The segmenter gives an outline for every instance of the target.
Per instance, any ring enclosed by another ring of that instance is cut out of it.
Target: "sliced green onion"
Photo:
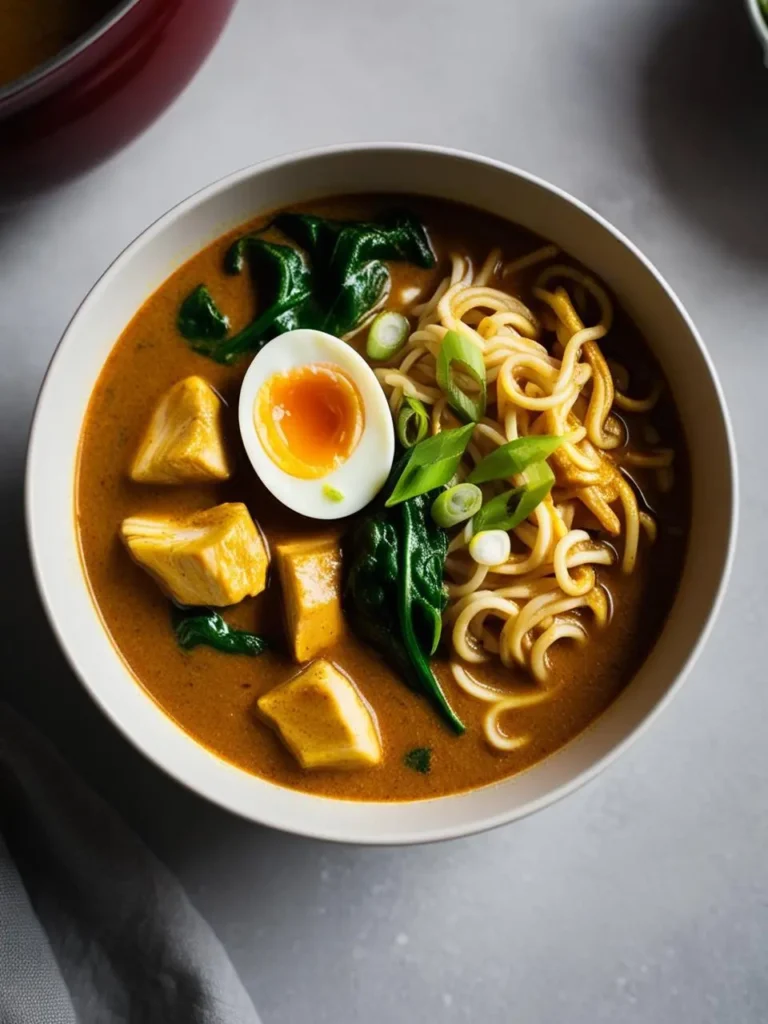
[[[462,427],[443,431],[421,442],[412,448],[406,465],[385,504],[389,507],[442,486],[452,478],[471,438],[474,427],[472,423]]]
[[[344,494],[334,487],[328,484],[325,484],[322,489],[323,495],[329,500],[336,502],[340,502],[344,500]]]
[[[480,488],[470,483],[461,483],[446,490],[439,495],[432,504],[431,511],[432,518],[438,526],[448,529],[472,518],[481,507],[483,498]]]
[[[410,326],[407,318],[398,312],[385,310],[378,314],[370,325],[366,345],[366,354],[371,360],[382,361],[388,360],[402,348],[406,341],[410,332]]]
[[[438,354],[436,368],[437,384],[446,396],[448,403],[465,422],[478,422],[485,413],[487,391],[485,366],[482,354],[475,344],[455,331],[449,331],[445,335]],[[468,394],[461,390],[453,377],[452,371],[454,367],[474,381],[480,390],[476,393]]]
[[[396,420],[396,431],[398,439],[404,448],[410,448],[422,441],[427,435],[429,427],[429,418],[423,403],[417,399],[405,396]]]
[[[511,541],[509,533],[502,529],[492,529],[481,531],[473,535],[469,545],[469,554],[477,564],[489,567],[500,565],[508,561],[511,553]]]
[[[478,533],[485,530],[512,530],[525,520],[549,493],[554,483],[554,475],[545,460],[531,465],[526,472],[527,480],[526,484],[503,493],[493,498],[484,505],[473,519],[473,532]]]
[[[562,437],[548,435],[521,437],[502,445],[479,462],[467,478],[471,482],[477,484],[500,479],[506,479],[516,474],[524,472],[529,466],[548,457],[562,444]]]

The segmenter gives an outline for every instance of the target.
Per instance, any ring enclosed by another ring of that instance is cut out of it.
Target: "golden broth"
[[[432,665],[468,732],[457,738],[442,723],[432,706],[409,690],[378,655],[348,631],[342,641],[324,655],[348,673],[376,713],[385,750],[382,766],[358,771],[303,772],[273,732],[254,713],[256,698],[297,671],[287,652],[275,572],[265,593],[223,613],[229,622],[265,634],[274,642],[273,649],[255,659],[227,656],[201,646],[188,653],[179,648],[170,626],[169,603],[151,578],[131,561],[117,537],[121,520],[136,513],[186,513],[226,501],[245,501],[270,543],[329,532],[327,527],[295,515],[277,502],[258,482],[239,443],[236,419],[238,390],[249,360],[227,368],[192,352],[174,326],[180,303],[191,289],[204,280],[237,331],[254,317],[255,300],[249,275],[227,276],[222,267],[223,253],[243,227],[213,243],[173,274],[137,313],[111,352],[91,398],[82,436],[76,496],[82,558],[94,599],[115,646],[141,685],[184,730],[210,749],[248,771],[283,785],[335,797],[371,800],[406,800],[443,795],[491,783],[529,767],[584,730],[622,690],[654,643],[673,600],[684,557],[689,500],[685,444],[671,399],[664,394],[652,417],[664,444],[675,448],[675,486],[670,494],[657,493],[653,474],[639,469],[632,474],[657,516],[660,532],[653,548],[642,539],[637,571],[625,576],[618,566],[598,567],[598,579],[610,592],[614,611],[609,627],[599,632],[585,619],[591,642],[583,646],[561,641],[550,651],[551,699],[508,714],[515,731],[530,735],[528,745],[504,754],[489,748],[481,728],[487,706],[456,687],[445,660],[438,656]],[[228,443],[238,459],[238,471],[229,482],[206,486],[154,487],[132,482],[126,472],[155,403],[172,384],[191,373],[205,377],[228,402]],[[448,253],[461,250],[480,263],[492,247],[501,246],[508,260],[542,244],[526,231],[467,207],[415,198],[407,204],[426,225],[440,261],[433,271],[392,263],[392,288],[388,308],[403,308],[402,294],[428,296],[445,273]],[[619,310],[605,350],[608,357],[619,351],[640,391],[661,373],[634,326]],[[382,197],[355,197],[310,204],[313,213],[346,219],[370,217],[393,204]],[[527,675],[489,662],[474,673],[489,684],[531,683]],[[432,771],[422,775],[404,766],[403,756],[414,747],[432,748]],[[644,429],[646,417],[623,415],[631,438]],[[343,523],[329,530],[338,535]]]
[[[53,57],[83,34],[115,5],[111,0],[4,0],[0,6],[0,86],[11,82]]]

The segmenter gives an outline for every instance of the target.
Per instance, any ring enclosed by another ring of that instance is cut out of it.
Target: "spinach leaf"
[[[337,237],[344,224],[342,221],[332,220],[313,215],[285,212],[278,215],[273,221],[271,225],[305,251],[317,268],[326,267],[330,262]]]
[[[234,363],[245,352],[258,350],[274,336],[310,323],[302,322],[302,310],[311,296],[311,272],[303,255],[297,249],[271,243],[255,236],[245,236],[234,242],[225,256],[225,269],[231,273],[240,273],[247,262],[267,307],[247,326],[231,337],[209,346],[204,353],[216,361],[228,365]]]
[[[190,650],[199,645],[207,645],[223,653],[256,656],[264,652],[269,645],[263,637],[228,625],[219,613],[211,609],[195,609],[190,612],[188,608],[184,612],[174,611],[174,628],[179,645],[186,650]]]
[[[331,301],[323,322],[323,329],[332,334],[340,337],[346,334],[362,322],[369,310],[373,309],[387,290],[390,279],[389,271],[383,262],[371,261],[357,264],[351,262],[343,268],[346,272],[338,287],[335,300]],[[328,298],[333,294],[329,289],[327,294]]]
[[[450,706],[429,664],[429,657],[436,651],[441,635],[442,613],[447,603],[443,582],[443,572],[447,549],[447,536],[431,519],[430,508],[437,492],[431,492],[411,498],[392,508],[387,508],[380,499],[369,514],[359,522],[345,542],[346,577],[344,591],[345,612],[353,630],[385,657],[411,688],[430,698],[456,733],[464,732],[464,726]],[[390,477],[390,481],[398,480],[403,464],[402,458]]]
[[[422,747],[420,748],[415,748],[406,753],[403,759],[405,766],[421,774],[429,774],[431,767],[432,749]]]
[[[305,248],[313,263],[316,301],[323,314],[322,329],[340,336],[352,330],[381,299],[389,285],[389,272],[383,261],[407,261],[424,268],[434,267],[435,257],[423,226],[408,212],[398,211],[384,217],[378,222],[349,222],[328,220],[310,215],[287,213],[278,216],[273,223],[284,235]]]
[[[184,299],[177,315],[177,326],[180,333],[189,341],[205,343],[199,349],[205,353],[209,343],[221,341],[226,336],[229,326],[229,319],[222,314],[216,305],[208,289],[204,284],[200,284]],[[193,344],[193,348],[198,349],[197,345]]]
[[[446,533],[437,526],[431,516],[431,502],[413,501],[404,503],[401,512],[402,525],[401,538],[401,559],[399,579],[399,618],[406,646],[413,661],[422,651],[429,656],[434,654],[439,644],[442,626],[442,614],[448,602],[443,583],[443,572],[447,548]]]
[[[248,266],[257,289],[261,310],[252,323],[230,338],[206,336],[203,343],[196,335],[193,347],[219,362],[231,365],[242,353],[256,351],[277,335],[297,328],[317,328],[341,337],[358,326],[386,293],[391,278],[384,260],[408,261],[425,268],[434,267],[435,257],[423,226],[408,212],[396,212],[376,222],[348,222],[295,213],[280,213],[269,226],[277,229],[297,247],[267,241],[259,235],[246,235],[236,240],[226,253],[224,263],[228,273],[239,274]]]

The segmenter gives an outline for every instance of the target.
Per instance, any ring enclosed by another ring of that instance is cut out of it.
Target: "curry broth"
[[[256,698],[298,671],[289,656],[281,622],[281,599],[275,572],[265,592],[224,613],[228,622],[269,636],[274,648],[257,658],[229,656],[201,646],[188,653],[180,649],[171,628],[168,601],[150,577],[130,559],[117,535],[122,519],[133,514],[186,513],[226,501],[244,501],[271,544],[302,534],[315,536],[332,531],[283,507],[258,483],[236,433],[238,389],[249,360],[227,368],[193,352],[176,331],[175,320],[181,300],[203,280],[237,331],[253,317],[256,302],[249,276],[227,277],[222,268],[223,253],[243,227],[222,237],[181,267],[141,308],[114,347],[91,398],[82,437],[76,496],[82,558],[94,599],[114,643],[134,675],[165,712],[202,744],[244,769],[286,786],[335,797],[371,800],[405,800],[437,796],[491,783],[531,766],[585,729],[621,691],[651,648],[671,605],[683,563],[688,519],[687,462],[682,434],[671,402],[665,395],[652,417],[663,443],[675,447],[675,487],[670,495],[656,494],[651,474],[633,470],[632,474],[657,516],[660,534],[653,550],[643,539],[637,571],[625,577],[617,567],[599,567],[598,578],[611,593],[614,611],[610,627],[599,633],[587,622],[590,644],[558,643],[549,653],[553,694],[549,701],[514,711],[516,730],[530,734],[529,745],[507,754],[492,750],[483,738],[482,723],[488,705],[466,695],[454,683],[446,662],[436,659],[433,667],[468,732],[458,739],[443,724],[431,705],[408,689],[379,656],[350,633],[325,655],[348,673],[376,713],[384,751],[383,764],[370,770],[305,772],[255,713]],[[133,483],[127,469],[156,402],[172,384],[191,373],[206,377],[227,402],[228,446],[237,456],[237,471],[230,481],[216,485],[164,487]],[[493,246],[501,245],[508,260],[541,244],[526,231],[467,207],[416,198],[407,204],[427,226],[440,261],[432,272],[393,263],[390,309],[404,287],[417,286],[427,296],[443,276],[449,251],[460,250],[481,262]],[[633,325],[619,311],[605,354],[618,350],[633,374],[633,390],[641,394],[660,372]],[[393,204],[382,197],[355,197],[310,204],[311,212],[347,219],[370,217]],[[415,746],[433,749],[432,770],[423,776],[403,765],[403,756]],[[510,671],[490,664],[478,673],[487,682],[510,685]],[[623,416],[631,433],[640,426],[634,417]],[[528,684],[530,679],[517,669],[513,681]]]
[[[27,73],[54,56],[77,39],[116,5],[114,0],[2,0],[0,7],[0,87]]]

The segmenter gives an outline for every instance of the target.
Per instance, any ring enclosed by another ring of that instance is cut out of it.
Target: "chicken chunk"
[[[231,470],[224,446],[221,422],[222,401],[211,386],[199,376],[190,376],[174,385],[160,400],[149,422],[130,471],[131,478],[138,482],[154,484],[178,484],[230,478]]]
[[[338,543],[334,538],[314,538],[280,544],[276,548],[276,559],[282,587],[287,628],[294,657],[300,663],[307,662],[336,642],[343,632],[344,622],[341,607],[341,558]]]
[[[134,560],[151,574],[172,599],[183,605],[228,606],[259,593],[265,589],[269,557],[264,540],[243,503],[225,503],[206,510],[183,516],[135,516],[122,521],[121,536]]]
[[[257,702],[260,713],[277,730],[287,747],[305,769],[334,768],[350,769],[380,764],[382,757],[381,743],[372,712],[350,679],[340,670],[326,660],[318,659],[307,666],[296,676],[263,695]]]

